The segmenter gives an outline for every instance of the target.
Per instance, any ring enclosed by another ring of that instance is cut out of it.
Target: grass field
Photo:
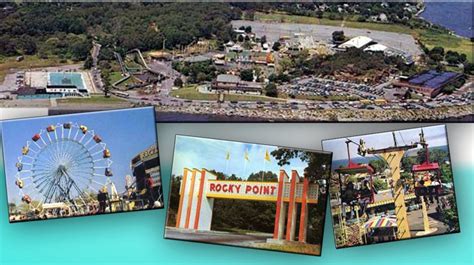
[[[111,72],[109,77],[109,81],[112,85],[113,84],[122,78],[124,77],[122,76],[120,71],[117,72]]]
[[[218,94],[211,94],[201,93],[196,90],[196,86],[188,86],[178,90],[174,90],[171,92],[171,96],[183,99],[198,100],[205,100],[218,101]],[[231,94],[225,94],[223,98],[227,101],[278,101],[282,99],[278,99],[264,96],[253,95]]]
[[[119,98],[115,97],[111,97],[113,96],[106,98],[105,96],[99,95],[93,95],[89,98],[73,98],[59,99],[56,101],[60,104],[112,104],[129,103],[124,99]]]
[[[467,57],[470,62],[474,62],[473,54],[474,44],[470,40],[449,34],[449,33],[437,31],[429,29],[412,29],[408,26],[396,24],[390,24],[366,22],[360,22],[356,21],[356,16],[348,20],[344,21],[344,27],[392,32],[410,34],[413,36],[430,49],[436,46],[444,47],[444,49],[466,54]],[[308,24],[313,24],[335,26],[341,26],[343,22],[342,20],[331,20],[327,18],[317,19],[319,18],[305,16],[289,15],[282,13],[272,13],[268,14],[260,12],[255,12],[255,20],[271,22],[299,23]]]
[[[417,29],[412,32],[412,35],[425,45],[427,48],[431,49],[436,46],[440,46],[447,50],[455,51],[459,53],[465,53],[470,63],[474,61],[473,55],[474,51],[474,43],[467,39],[445,33],[432,30],[425,30]]]
[[[56,58],[41,59],[35,55],[33,56],[24,56],[24,60],[17,62],[15,57],[6,57],[0,58],[0,82],[3,82],[6,75],[10,69],[25,69],[30,68],[51,67],[71,64],[74,62],[70,61],[64,62],[60,62],[60,59]]]

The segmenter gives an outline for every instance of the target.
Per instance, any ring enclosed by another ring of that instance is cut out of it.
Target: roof
[[[17,95],[35,95],[37,90],[37,88],[36,87],[22,86],[23,87],[19,87],[16,92]]]
[[[218,75],[216,80],[217,82],[234,83],[239,83],[240,81],[240,77],[235,75],[223,74],[219,74],[221,75]]]
[[[353,47],[357,48],[361,48],[367,45],[373,41],[371,38],[364,36],[357,36],[359,37],[355,37],[346,42],[345,42],[338,47],[345,48],[349,48]]]
[[[364,49],[364,51],[381,52],[385,51],[388,47],[384,45],[380,44],[372,44],[374,45],[369,45],[368,47]]]
[[[453,72],[438,72],[434,70],[430,70],[419,74],[412,77],[408,80],[409,83],[413,85],[422,86],[428,88],[434,89],[438,89],[444,86],[451,81],[461,76],[461,74]]]
[[[349,162],[347,166],[348,167],[342,167],[334,170],[336,171],[336,172],[344,174],[348,174],[365,173],[373,174],[375,171],[373,167],[369,164],[358,164],[350,162]]]
[[[438,163],[434,162],[436,163],[425,163],[417,165],[413,165],[412,167],[412,171],[414,172],[427,171],[432,171],[440,169]]]
[[[194,56],[186,58],[183,60],[186,62],[194,63],[207,61],[211,60],[211,58],[201,55],[196,55],[198,56]]]

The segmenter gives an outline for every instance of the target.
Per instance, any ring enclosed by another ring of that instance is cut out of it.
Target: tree
[[[6,56],[10,56],[17,55],[17,51],[15,47],[15,43],[8,38],[8,36],[1,36],[0,39],[0,54]]]
[[[269,82],[265,87],[265,95],[271,97],[278,97],[278,92],[276,84],[273,82]]]
[[[429,57],[436,62],[439,62],[443,60],[444,58],[445,52],[443,47],[436,46],[431,50],[429,52]]]
[[[260,41],[261,45],[265,44],[267,41],[266,35],[263,35],[260,39]]]
[[[71,44],[71,53],[73,60],[85,60],[89,54],[90,48],[90,43],[89,43],[86,41],[77,41]]]
[[[384,190],[388,189],[388,187],[387,183],[383,180],[379,179],[375,179],[373,182],[374,188],[377,190]]]
[[[109,93],[111,89],[110,78],[110,69],[106,68],[101,68],[101,73],[103,84],[104,85],[103,89],[105,96],[105,97],[109,97]]]
[[[247,33],[251,33],[252,31],[252,27],[251,26],[247,26],[246,28],[245,26],[245,32]]]
[[[303,162],[307,162],[307,166],[305,169],[305,177],[309,177],[313,181],[326,179],[330,176],[330,171],[331,157],[326,154],[321,154],[307,151],[303,151],[291,149],[279,148],[279,149],[272,151],[271,154],[278,162],[278,166],[290,165],[290,160],[295,159],[299,159]]]
[[[84,62],[84,68],[87,69],[91,69],[93,65],[93,60],[91,56],[89,55]]]
[[[345,39],[344,31],[334,31],[332,34],[332,39],[334,43],[339,43],[344,41]]]
[[[253,81],[254,77],[253,74],[253,70],[251,69],[245,69],[240,72],[240,78],[245,81]]]
[[[275,51],[279,51],[281,46],[281,43],[277,41],[275,42],[274,43],[272,47],[273,50]]]
[[[239,36],[238,34],[237,41],[239,42],[243,42],[244,40],[244,38],[242,34],[240,34]]]
[[[381,159],[373,159],[375,160],[371,160],[369,163],[375,170],[377,172],[383,172],[387,167],[388,169],[387,163]]]
[[[444,211],[443,214],[444,220],[448,225],[450,233],[451,232],[459,231],[460,230],[458,213],[457,206],[455,199],[452,195],[451,197],[448,198],[448,203],[449,201],[450,208]]]
[[[322,19],[323,17],[323,11],[319,10],[316,11],[316,16],[318,19]]]
[[[37,46],[34,39],[31,37],[25,34],[23,34],[19,42],[19,47],[25,55],[31,55],[35,54],[37,50]]]
[[[201,72],[198,72],[196,76],[197,82],[202,82],[207,80],[208,78],[206,74]]]
[[[465,64],[464,68],[464,72],[465,74],[474,75],[474,63],[468,63],[466,64]]]
[[[174,81],[174,86],[177,87],[181,88],[183,85],[183,80],[179,77],[177,77]]]

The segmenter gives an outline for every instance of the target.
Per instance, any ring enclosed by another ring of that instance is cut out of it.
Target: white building
[[[339,45],[339,48],[356,48],[360,49],[365,47],[374,41],[370,38],[365,36],[359,36],[351,39],[350,40]]]

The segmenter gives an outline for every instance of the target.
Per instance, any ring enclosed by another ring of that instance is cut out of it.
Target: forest
[[[85,60],[92,45],[92,40],[98,41],[105,50],[126,51],[135,48],[146,50],[162,48],[164,41],[166,48],[174,48],[189,44],[200,38],[209,38],[214,37],[222,41],[230,40],[232,32],[229,20],[241,18],[241,11],[223,3],[74,3],[0,3],[0,56],[30,55],[37,54],[43,58],[53,55],[75,60]],[[105,55],[112,53],[106,51]]]

